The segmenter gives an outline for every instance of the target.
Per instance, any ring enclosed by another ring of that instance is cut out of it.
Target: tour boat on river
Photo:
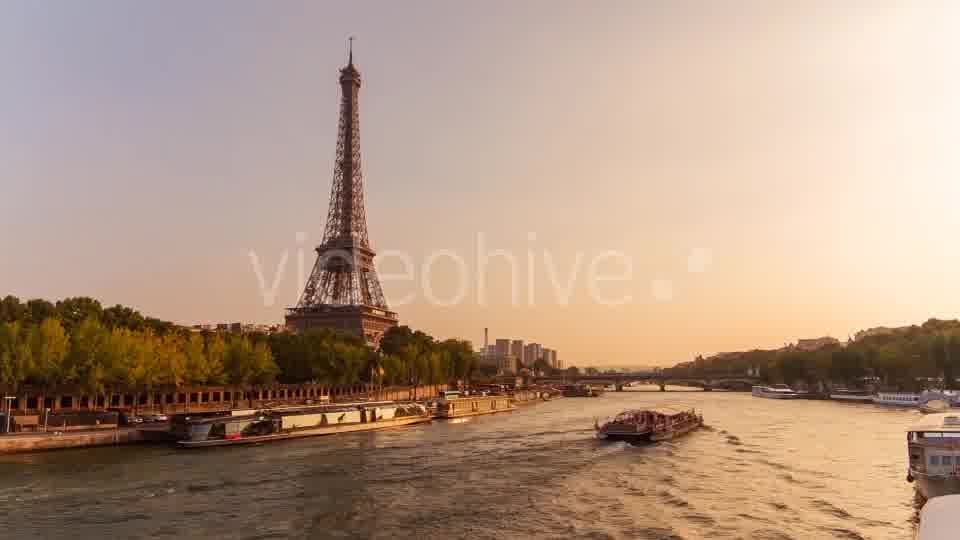
[[[795,391],[785,384],[777,384],[770,386],[752,386],[752,396],[757,397],[775,399],[798,399],[802,397],[801,393]]]
[[[177,438],[177,446],[184,448],[193,448],[257,443],[296,438],[348,432],[373,430],[429,422],[432,418],[424,406],[416,403],[402,403],[385,401],[282,408],[260,410],[234,411],[226,415],[193,417],[185,415],[175,418],[170,430]]]
[[[632,442],[668,440],[687,433],[703,425],[703,417],[694,409],[681,410],[670,407],[658,407],[644,410],[627,410],[602,424],[595,420],[595,430],[598,438],[612,440],[623,440]]]
[[[918,490],[922,496],[928,499],[946,494],[960,494],[960,417],[955,412],[924,415],[917,423],[909,428],[907,436],[909,465],[907,481],[916,481]]]

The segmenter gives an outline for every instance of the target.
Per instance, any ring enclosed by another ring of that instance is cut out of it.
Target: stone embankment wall
[[[135,428],[120,428],[118,429],[107,429],[91,430],[80,432],[63,432],[53,431],[25,434],[16,434],[0,436],[0,454],[7,453],[27,452],[96,446],[136,443],[144,440],[144,432]]]

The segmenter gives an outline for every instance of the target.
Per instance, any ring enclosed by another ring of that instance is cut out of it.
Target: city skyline
[[[0,275],[9,293],[25,298],[89,296],[187,325],[209,320],[277,324],[302,290],[297,265],[309,266],[324,229],[336,138],[337,70],[345,63],[347,35],[357,35],[355,58],[364,75],[362,123],[367,204],[373,247],[383,259],[384,293],[404,324],[438,336],[467,338],[479,348],[485,325],[505,335],[534,336],[562,352],[565,366],[670,365],[712,352],[777,347],[803,338],[846,337],[866,328],[920,323],[931,317],[956,318],[960,292],[949,273],[960,257],[937,233],[958,227],[952,143],[960,133],[958,60],[939,53],[957,45],[950,24],[960,9],[948,3],[734,3],[722,11],[706,3],[648,4],[615,1],[609,10],[592,10],[572,2],[452,6],[439,2],[345,6],[299,3],[268,7],[254,2],[146,5],[96,1],[51,11],[29,2],[14,2],[2,8],[0,60],[10,81],[0,92],[0,183],[0,227],[14,233],[0,236]],[[427,267],[434,298],[455,298],[463,274],[470,289],[460,303],[431,302],[420,282]],[[630,259],[629,279],[590,284],[589,268],[615,277]],[[396,279],[405,271],[400,253],[413,260],[413,280]],[[611,251],[622,257],[596,262]],[[605,304],[597,297],[630,300]]]

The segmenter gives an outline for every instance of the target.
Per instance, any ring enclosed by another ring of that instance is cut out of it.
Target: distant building
[[[523,340],[512,340],[510,354],[514,356],[518,361],[522,365],[527,365],[527,360],[525,359],[524,342]]]
[[[529,365],[534,365],[538,360],[542,358],[542,348],[541,344],[537,343],[530,343],[525,346],[525,355],[524,353],[525,362]]]
[[[496,356],[505,356],[510,354],[511,346],[511,340],[507,339],[496,339],[495,344],[495,348],[494,352]]]
[[[556,349],[548,349],[544,348],[543,353],[544,359],[551,368],[556,369],[561,369],[561,366],[558,360],[557,353]]]
[[[190,329],[194,332],[209,332],[232,333],[265,333],[267,334],[284,331],[284,327],[277,324],[260,324],[235,322],[233,323],[201,324],[193,325]]]
[[[803,351],[813,351],[828,346],[841,344],[839,340],[828,336],[826,337],[807,339],[799,339],[796,345],[796,348]]]
[[[498,373],[506,375],[519,373],[518,361],[516,357],[510,354],[502,355],[497,354],[496,357]]]

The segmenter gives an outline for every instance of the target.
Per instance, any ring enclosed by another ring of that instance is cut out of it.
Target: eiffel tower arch
[[[390,310],[384,297],[373,262],[375,253],[370,246],[365,215],[359,132],[359,91],[361,84],[360,73],[353,64],[351,47],[348,65],[341,69],[339,80],[342,92],[335,168],[326,224],[321,244],[316,247],[317,259],[297,305],[288,309],[285,319],[287,328],[296,331],[302,331],[314,327],[328,327],[352,333],[365,339],[371,346],[377,346],[386,330],[397,324],[397,314]]]

